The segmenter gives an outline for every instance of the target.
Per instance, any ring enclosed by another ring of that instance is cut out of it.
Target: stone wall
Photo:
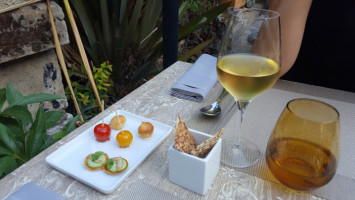
[[[64,99],[56,100],[51,102],[47,102],[42,104],[45,110],[64,110],[68,105],[65,95],[62,79],[61,72],[59,65],[57,61],[57,57],[53,49],[47,51],[41,52],[25,58],[16,60],[10,63],[4,63],[0,65],[0,88],[5,88],[8,82],[10,83],[16,88],[24,95],[39,93],[48,93],[60,95]],[[34,115],[38,108],[38,104],[29,105],[29,109]]]
[[[0,9],[8,8],[8,7],[20,4],[25,2],[29,0],[0,0]]]
[[[53,36],[46,3],[44,2],[39,2],[0,14],[0,63],[6,62],[54,48]],[[51,8],[54,18],[59,38],[62,45],[69,43],[69,39],[66,25],[64,19],[64,14],[60,6],[53,2],[51,4]]]
[[[5,88],[8,82],[15,87],[24,95],[40,93],[48,93],[60,95],[64,99],[41,103],[45,110],[60,110],[64,111],[67,108],[68,104],[65,94],[61,72],[55,51],[54,41],[46,3],[45,1],[39,2],[6,12],[0,14],[0,88]],[[51,0],[51,8],[59,38],[62,45],[70,43],[66,24],[64,18],[64,13],[60,6]],[[27,0],[0,0],[0,9],[5,9],[6,7],[15,5],[23,2]],[[63,125],[73,117],[66,112],[59,125],[49,132],[54,133],[61,130]],[[31,104],[29,109],[34,117],[38,108],[39,104]]]

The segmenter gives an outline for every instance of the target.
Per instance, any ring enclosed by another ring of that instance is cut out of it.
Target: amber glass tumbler
[[[307,99],[297,99],[289,101],[279,118],[269,140],[266,151],[266,161],[269,168],[272,173],[281,183],[294,190],[307,191],[316,189],[328,183],[332,179],[335,174],[339,158],[340,140],[340,136],[339,113],[334,107],[326,103],[317,100]]]

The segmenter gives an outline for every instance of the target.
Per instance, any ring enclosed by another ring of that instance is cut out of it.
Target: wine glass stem
[[[237,127],[235,144],[238,148],[240,146],[240,142],[242,127],[243,115],[246,108],[249,103],[249,101],[237,100],[236,99],[237,105]]]

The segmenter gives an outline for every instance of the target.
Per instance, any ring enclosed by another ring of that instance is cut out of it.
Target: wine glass
[[[272,87],[279,77],[280,67],[280,22],[279,13],[270,10],[258,9],[242,9],[230,8],[228,11],[228,17],[226,31],[224,34],[218,55],[217,66],[217,72],[218,78],[223,87],[233,96],[237,103],[238,111],[238,118],[236,136],[223,139],[222,152],[221,161],[229,166],[240,168],[248,167],[253,165],[261,158],[261,153],[258,146],[253,142],[241,136],[241,128],[244,111],[251,100],[265,91]]]
[[[280,116],[269,140],[266,152],[266,161],[269,168],[273,175],[283,184],[295,190],[307,191],[315,189],[328,183],[333,177],[336,171],[339,156],[340,136],[339,113],[334,107],[321,101],[309,99],[296,99],[289,102]]]

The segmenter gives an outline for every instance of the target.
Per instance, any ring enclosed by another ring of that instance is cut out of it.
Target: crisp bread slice
[[[212,137],[208,139],[199,145],[190,152],[190,154],[198,157],[203,158],[207,156],[207,155],[217,142],[219,138],[223,135],[224,129],[222,129]]]
[[[192,149],[194,149],[196,146],[195,141],[190,132],[186,126],[186,125],[181,119],[179,115],[178,115],[176,127],[176,131],[174,148],[183,152],[190,153]]]

